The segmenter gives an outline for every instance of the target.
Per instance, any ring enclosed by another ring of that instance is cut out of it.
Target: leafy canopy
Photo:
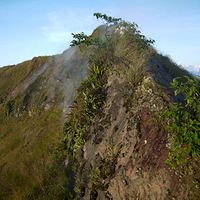
[[[98,13],[94,13],[93,16],[94,16],[98,19],[102,20],[103,23],[105,27],[105,36],[107,39],[108,35],[108,27],[112,25],[116,25],[116,30],[118,30],[122,29],[124,33],[127,33],[133,36],[142,46],[143,49],[146,45],[148,45],[153,44],[155,41],[156,40],[148,39],[143,35],[140,34],[142,33],[138,30],[138,26],[137,24],[133,22],[133,23],[123,21],[122,18],[116,18],[109,16],[105,14]],[[74,38],[71,42],[70,46],[72,47],[78,45],[84,44],[87,46],[94,45],[98,45],[102,44],[102,41],[98,38],[93,38],[91,34],[90,36],[87,35],[83,32],[76,34],[72,33],[73,38]]]
[[[115,25],[122,21],[122,19],[120,18],[116,18],[109,16],[108,16],[105,14],[98,13],[94,13],[93,16],[94,16],[98,19],[101,19],[105,25],[104,20],[106,23],[106,25],[110,24],[108,25],[114,24]]]
[[[83,44],[86,44],[88,46],[94,44],[98,44],[99,42],[100,41],[96,38],[92,38],[90,34],[90,36],[88,36],[83,32],[76,34],[72,33],[74,40],[72,40],[70,45],[71,47],[85,43]],[[94,16],[98,19],[101,19],[104,25],[106,25],[106,31],[107,33],[107,29],[108,25],[115,25],[122,21],[122,19],[120,18],[116,18],[109,16],[108,16],[105,14],[98,13],[94,13],[93,16]]]

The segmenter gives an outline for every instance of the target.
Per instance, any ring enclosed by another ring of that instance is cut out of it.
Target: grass
[[[171,82],[174,78],[181,77],[180,81],[183,82],[184,82],[187,80],[183,77],[186,76],[192,78],[192,76],[188,71],[181,67],[180,67],[168,56],[163,55],[158,53],[152,48],[152,53],[151,58],[156,59],[157,65],[156,63],[152,63],[150,67],[154,74],[156,74],[156,78],[158,83],[161,85],[167,87],[165,88],[169,88],[170,84],[169,85],[170,80],[166,80],[166,75],[169,76],[171,76]],[[159,65],[161,65],[164,70],[165,71],[161,70]]]
[[[52,155],[56,149],[61,140],[63,135],[62,130],[63,125],[61,119],[62,112],[56,108],[37,116],[30,117],[25,114],[17,118],[12,118],[8,121],[0,126],[1,139],[0,152],[1,157],[0,162],[1,169],[0,196],[1,199],[22,199],[26,196],[31,196],[35,198],[29,198],[32,199],[42,197],[44,199],[52,193],[59,188],[55,187],[52,191],[48,191],[51,186],[51,180],[55,185],[56,181],[60,187],[58,191],[62,190],[61,187],[65,178],[63,170]],[[7,129],[8,126],[13,128]],[[59,156],[62,157],[61,151]],[[57,178],[60,180],[52,180]]]
[[[63,121],[64,117],[63,109],[72,102],[77,86],[87,73],[87,63],[89,51],[81,52],[75,49],[75,53],[68,59],[66,59],[67,53],[50,57],[37,57],[14,66],[7,66],[0,69],[0,163],[0,199],[14,199],[18,200],[25,199],[71,199],[72,196],[68,189],[68,180],[66,177],[67,170],[63,168],[62,163],[67,157],[66,152],[63,151]],[[63,76],[70,73],[69,77]]]
[[[33,58],[32,60],[26,61],[21,63],[17,65],[11,66],[7,66],[0,68],[0,102],[6,99],[7,96],[15,87],[17,85],[25,79],[32,71],[36,70],[39,66],[47,61],[49,57],[45,56],[43,57]]]
[[[65,58],[72,53],[69,49],[69,54],[65,53],[51,57],[37,57],[14,66],[7,66],[0,69],[0,170],[0,199],[72,199],[71,194],[68,189],[68,184],[66,176],[66,169],[62,167],[62,163],[67,156],[63,149],[63,123],[64,115],[63,110],[65,106],[71,104],[73,98],[76,92],[75,91],[80,82],[87,73],[87,63],[88,57],[91,53],[91,50],[83,52],[78,51],[75,49],[75,53],[68,59]]]
[[[186,70],[180,67],[175,63],[171,60],[169,56],[165,56],[161,54],[157,54],[156,58],[160,63],[166,71],[168,73],[172,76],[172,78],[180,77],[184,77],[186,75],[190,77],[191,77],[190,73]]]

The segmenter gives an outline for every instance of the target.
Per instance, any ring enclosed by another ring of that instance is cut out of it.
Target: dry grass
[[[64,174],[62,169],[53,157],[52,154],[57,145],[61,140],[63,135],[62,130],[61,112],[57,108],[47,112],[39,116],[30,117],[25,114],[17,118],[12,118],[0,125],[0,138],[1,136],[0,153],[1,178],[0,187],[1,188],[0,195],[0,199],[22,199],[27,195],[35,197],[43,197],[48,196],[50,186],[55,180],[59,186],[59,182],[63,185]],[[53,193],[57,188],[56,186],[51,192]],[[59,157],[63,156],[61,151]],[[7,130],[8,125],[11,129]],[[60,179],[59,181],[53,179]],[[61,184],[59,190],[61,190]]]

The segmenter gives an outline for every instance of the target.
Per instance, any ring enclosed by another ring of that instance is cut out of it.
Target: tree
[[[153,43],[155,42],[155,40],[149,39],[148,39],[143,35],[139,34],[142,33],[138,30],[138,26],[137,24],[133,22],[133,23],[123,21],[121,18],[116,18],[109,16],[105,14],[98,13],[94,13],[93,16],[94,16],[102,21],[105,28],[105,37],[108,38],[109,36],[108,32],[108,28],[113,25],[115,25],[117,29],[123,28],[124,33],[131,35],[129,36],[133,36],[136,41],[140,44],[140,48],[141,50]],[[102,41],[98,38],[93,38],[92,35],[88,36],[83,32],[76,34],[72,33],[74,39],[71,42],[70,46],[72,47],[78,45],[85,44],[86,46],[93,45],[98,45],[102,44]]]
[[[94,16],[98,19],[96,20],[101,19],[105,27],[105,36],[108,37],[108,27],[111,25],[116,25],[120,23],[121,21],[122,23],[122,19],[120,18],[116,18],[109,16],[108,16],[105,14],[98,13],[94,13],[93,16]]]
[[[99,42],[100,41],[96,38],[92,38],[90,34],[90,36],[88,36],[83,32],[76,34],[72,33],[74,40],[72,40],[70,45],[71,47],[74,46],[79,45],[84,43],[85,44],[88,46],[94,44],[98,44]],[[122,21],[122,19],[120,18],[114,18],[110,16],[108,16],[105,14],[98,13],[94,13],[93,16],[94,16],[98,19],[101,19],[103,23],[105,26],[105,33],[106,31],[105,35],[107,38],[108,34],[108,26],[113,25],[115,25]]]

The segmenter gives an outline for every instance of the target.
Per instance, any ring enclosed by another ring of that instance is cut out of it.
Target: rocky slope
[[[153,117],[154,112],[171,105],[169,94],[166,89],[156,84],[152,74],[147,73],[138,87],[133,91],[128,88],[127,82],[122,80],[118,77],[111,77],[108,81],[108,96],[107,103],[103,111],[106,116],[99,121],[103,131],[99,131],[84,145],[84,152],[85,166],[82,171],[87,174],[90,168],[94,169],[97,167],[105,174],[113,171],[112,175],[99,178],[97,185],[92,187],[90,182],[86,187],[85,195],[83,199],[91,199],[91,191],[96,194],[96,199],[106,199],[105,197],[118,200],[123,199],[187,199],[188,191],[185,181],[181,179],[181,176],[175,174],[171,168],[165,164],[169,150],[169,141],[166,134],[163,130],[159,131],[154,131],[154,126],[147,121]],[[102,192],[100,188],[102,187],[107,189]],[[132,92],[132,99],[129,98]]]
[[[161,126],[159,130],[155,130],[153,123],[148,121],[153,118],[155,113],[173,106],[173,102],[182,100],[183,96],[175,97],[169,87],[171,81],[176,77],[186,75],[191,76],[187,72],[181,69],[168,58],[158,54],[151,46],[143,46],[141,51],[141,44],[145,41],[135,40],[135,36],[125,35],[114,35],[109,41],[109,47],[104,46],[97,51],[97,55],[93,60],[90,66],[92,70],[87,83],[83,83],[78,91],[78,95],[73,104],[74,109],[72,110],[64,129],[66,146],[66,150],[71,156],[67,157],[65,167],[68,169],[73,168],[75,175],[75,181],[74,190],[78,199],[115,199],[113,200],[150,199],[178,199],[199,198],[199,172],[198,167],[199,160],[195,160],[191,161],[190,166],[191,174],[184,178],[181,174],[182,168],[175,170],[169,165],[165,164],[171,145],[171,141],[169,136]],[[98,95],[106,96],[105,105],[98,99]],[[102,86],[97,85],[101,90],[95,91],[97,80],[101,81],[102,76]],[[188,187],[188,178],[193,180],[189,191]],[[97,65],[100,72],[95,74]],[[92,107],[100,104],[101,106],[95,109]]]
[[[189,193],[193,199],[199,199],[199,187],[198,183],[199,175],[199,170],[197,166],[200,161],[193,161],[190,167],[192,172],[187,178],[180,175],[181,168],[175,170],[169,165],[165,164],[170,148],[170,139],[163,129],[158,130],[154,130],[154,124],[148,120],[154,117],[154,113],[164,109],[173,105],[170,93],[166,88],[157,84],[152,73],[146,72],[140,84],[133,88],[130,85],[123,77],[117,76],[109,76],[108,81],[106,86],[107,96],[106,104],[101,112],[101,116],[96,117],[95,125],[92,125],[95,132],[83,146],[83,166],[80,177],[82,181],[80,199],[112,199],[117,200],[146,199],[166,199],[178,199],[176,200],[188,199]],[[193,187],[189,192],[187,179],[189,176],[193,181]],[[171,77],[168,73],[165,75]]]

